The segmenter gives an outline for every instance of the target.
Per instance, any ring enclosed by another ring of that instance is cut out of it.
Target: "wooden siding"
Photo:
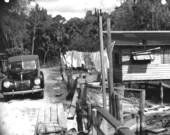
[[[159,80],[170,79],[170,64],[162,64],[162,55],[164,55],[161,50],[152,52],[153,56],[154,56],[154,60],[147,64],[133,64],[131,60],[131,55],[132,49],[128,48],[129,49],[122,49],[122,81],[127,81],[144,80]],[[170,51],[166,51],[166,52],[170,52]]]
[[[134,80],[155,80],[166,79],[170,79],[170,65],[168,64],[159,64],[161,65],[155,64],[151,64],[153,65],[142,66],[144,65],[130,65],[132,66],[127,65],[123,65],[122,68],[123,75],[122,77],[123,81]]]
[[[122,75],[121,68],[119,67],[117,68],[115,68],[114,73],[114,81],[117,82],[121,82],[122,80]]]

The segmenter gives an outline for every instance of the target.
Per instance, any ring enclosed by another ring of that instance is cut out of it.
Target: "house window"
[[[163,57],[162,60],[162,64],[170,64],[170,50],[165,50],[162,57]]]
[[[150,53],[152,52],[132,52],[132,63],[137,64],[145,64],[150,63],[151,60],[154,60],[154,56]]]

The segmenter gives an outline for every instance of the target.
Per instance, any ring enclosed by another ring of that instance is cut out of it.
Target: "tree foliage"
[[[5,50],[5,48],[13,47],[17,46],[22,48],[23,46],[23,40],[25,36],[26,38],[26,33],[25,22],[26,14],[25,14],[28,9],[27,8],[27,3],[29,3],[29,0],[22,0],[24,1],[18,0],[13,0],[8,3],[8,4],[3,1],[0,1],[0,6],[1,10],[0,15],[0,45],[2,50]]]
[[[93,52],[97,51],[100,49],[99,38],[99,14],[94,12],[90,11],[90,10],[86,12],[86,15],[84,19],[77,18],[73,18],[68,21],[66,25],[66,31],[69,35],[70,43],[70,50],[76,50],[86,52],[84,51]],[[103,22],[106,22],[106,19],[108,15],[107,13],[103,13]]]
[[[53,18],[49,15],[47,13],[46,9],[40,8],[37,4],[34,9],[32,9],[29,15],[28,22],[29,22],[28,29],[30,37],[31,46],[29,46],[32,52],[32,54],[38,54],[44,63],[48,60],[46,59],[51,59],[56,56],[58,56],[59,58],[60,51],[63,50],[64,46],[67,44],[67,40],[64,26],[65,18],[60,15],[57,15],[57,16]]]
[[[116,8],[111,14],[112,21],[113,27],[112,25],[113,30],[166,30],[170,29],[170,22],[169,24],[170,16],[168,6],[168,4],[164,5],[161,4],[161,0],[153,1],[155,0],[145,0],[141,1],[139,0],[134,2],[134,0],[126,0],[121,6]]]
[[[27,49],[16,47],[12,48],[10,48],[6,49],[7,55],[9,58],[11,56],[24,55],[30,54],[30,51]]]

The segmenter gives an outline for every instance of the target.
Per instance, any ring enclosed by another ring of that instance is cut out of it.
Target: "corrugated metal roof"
[[[9,58],[8,61],[10,63],[15,62],[24,61],[37,60],[38,59],[38,55],[21,55],[17,56],[14,56]]]
[[[146,45],[170,45],[170,31],[111,31],[111,36],[113,41],[116,41],[116,45],[142,45],[142,41],[146,41]],[[102,32],[106,35],[107,33],[107,31]]]

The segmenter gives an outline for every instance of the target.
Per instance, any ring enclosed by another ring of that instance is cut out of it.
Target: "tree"
[[[83,36],[83,31],[82,31],[84,24],[83,19],[78,18],[74,17],[76,18],[71,18],[65,25],[65,29],[67,34],[68,34],[70,46],[67,48],[70,50],[76,50],[80,47],[77,46],[81,45],[79,46],[84,46],[83,42],[84,43],[83,39],[84,41]]]
[[[5,1],[0,1],[0,6],[1,10],[0,15],[0,42],[1,50],[5,50],[5,48],[13,47],[17,46],[22,48],[23,46],[23,37],[26,37],[25,19],[26,17],[27,5],[29,2],[29,0],[22,0],[24,1],[18,0],[13,0],[8,3],[3,2]]]
[[[31,43],[31,53],[32,55],[37,53],[37,51],[39,47],[40,46],[41,46],[43,40],[40,39],[44,38],[41,36],[46,34],[46,29],[48,29],[50,27],[52,19],[52,17],[47,14],[47,10],[43,9],[45,8],[40,8],[39,5],[36,5],[34,9],[33,7],[31,11],[30,10],[28,21],[29,23],[27,27],[29,31]]]
[[[61,52],[64,53],[64,51],[68,44],[68,35],[66,34],[64,24],[65,26],[65,20],[66,22],[65,18],[60,15],[58,15],[54,17],[52,22],[49,28],[48,28],[46,32],[49,35],[50,39],[50,44],[48,46],[48,55],[45,55],[50,57],[52,57],[50,58],[57,56],[59,58],[60,58],[60,54]]]
[[[170,16],[168,8],[168,4],[164,5],[161,4],[161,0],[157,1],[151,0],[145,0],[141,1],[139,0],[134,2],[134,0],[126,0],[121,6],[116,8],[111,14],[112,24],[113,24],[112,29],[115,30],[166,30],[170,29],[170,25],[169,20],[170,20]]]
[[[59,50],[63,50],[64,47],[65,49],[68,44],[67,40],[68,36],[65,29],[65,22],[66,22],[65,18],[60,15],[58,15],[53,18],[53,22],[50,27],[52,40],[54,45],[57,46],[59,46],[57,47],[61,49]]]
[[[26,55],[30,54],[30,51],[27,49],[16,47],[12,48],[10,48],[6,49],[7,56],[9,57],[19,55]]]
[[[85,46],[87,51],[92,52],[99,51],[100,49],[99,34],[99,13],[97,12],[93,13],[92,11],[87,11],[86,15],[84,19],[84,22],[83,35],[86,40],[85,41]],[[108,13],[104,12],[102,13],[100,14],[102,14],[103,28],[104,29],[106,30],[106,20],[108,16]]]
[[[99,46],[99,28],[98,15],[89,10],[89,12],[88,10],[84,19],[77,18],[73,18],[69,20],[66,24],[66,30],[69,35],[70,47],[69,49],[71,50],[84,51],[82,52],[89,51],[91,52],[98,51],[100,47]],[[103,12],[104,20],[106,19],[106,14],[104,13]]]

